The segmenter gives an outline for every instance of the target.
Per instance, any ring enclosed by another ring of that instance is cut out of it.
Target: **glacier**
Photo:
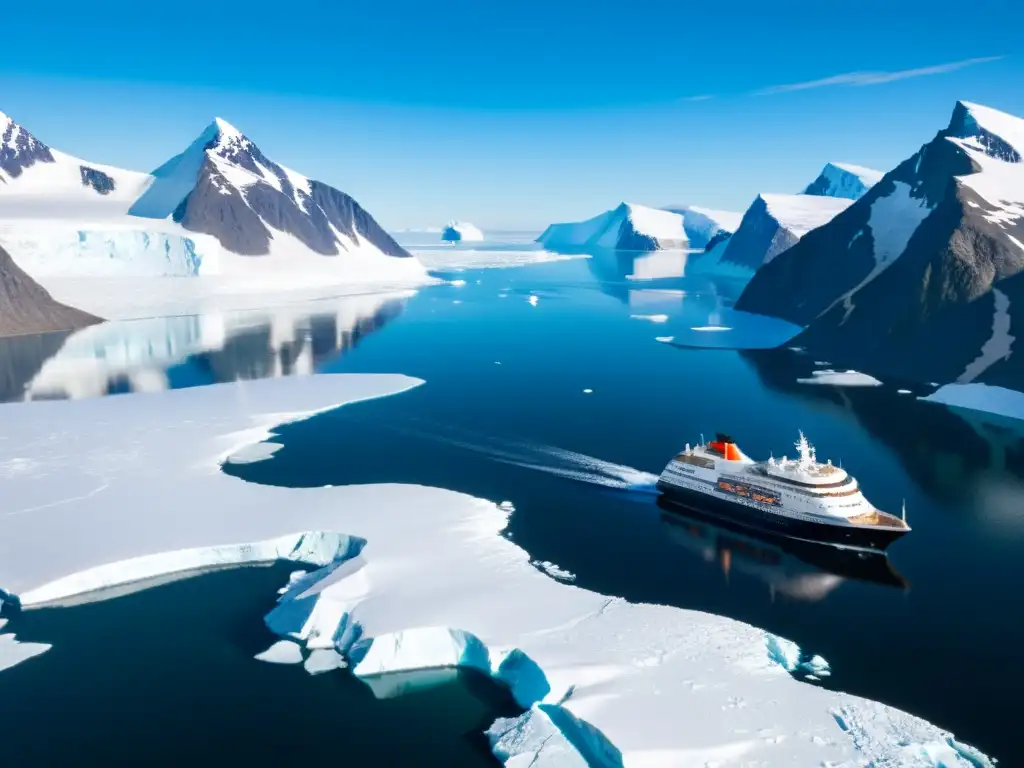
[[[0,520],[0,585],[21,598],[22,611],[68,599],[101,599],[111,587],[236,563],[289,560],[306,572],[292,574],[280,595],[269,595],[265,623],[281,640],[295,644],[271,652],[274,659],[296,661],[295,674],[318,672],[338,655],[347,658],[356,674],[370,682],[393,670],[456,665],[473,666],[504,682],[527,711],[519,718],[494,723],[488,731],[493,751],[509,765],[684,765],[716,760],[722,766],[886,763],[923,767],[937,745],[957,743],[948,732],[885,705],[798,682],[787,669],[797,658],[793,645],[737,621],[689,610],[627,602],[556,581],[532,566],[528,554],[502,536],[510,513],[492,502],[437,488],[394,484],[295,489],[255,485],[227,476],[217,467],[238,452],[272,436],[277,426],[366,399],[401,393],[423,382],[399,375],[341,375],[259,381],[83,401],[54,401],[0,406],[7,440],[0,442],[0,464],[22,468],[5,480],[6,513]],[[987,764],[961,750],[944,754],[948,766]],[[307,671],[298,669],[296,649]]]
[[[44,280],[49,277],[182,277],[218,272],[220,247],[214,239],[201,235],[185,236],[181,234],[127,227],[86,225],[71,226],[59,221],[20,221],[16,223],[0,219],[0,243],[11,253],[17,264],[35,279]]]

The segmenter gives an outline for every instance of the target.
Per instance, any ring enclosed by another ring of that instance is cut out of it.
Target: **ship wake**
[[[656,484],[659,476],[643,470],[554,446],[490,437],[440,424],[421,422],[423,429],[412,427],[406,422],[401,425],[390,425],[393,429],[467,450],[491,460],[549,474],[569,480],[622,491],[657,494]]]

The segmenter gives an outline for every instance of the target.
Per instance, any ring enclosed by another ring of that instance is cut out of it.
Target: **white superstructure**
[[[687,447],[671,461],[662,474],[659,483],[666,490],[693,491],[715,499],[741,505],[792,520],[843,526],[880,526],[906,528],[905,523],[896,517],[879,511],[865,498],[855,478],[829,460],[824,463],[818,461],[813,447],[801,431],[796,443],[797,457],[756,461],[745,455],[729,437],[719,434],[714,442]]]

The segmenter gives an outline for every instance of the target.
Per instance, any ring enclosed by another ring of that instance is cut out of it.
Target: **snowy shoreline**
[[[297,489],[255,485],[227,476],[218,467],[228,456],[272,435],[276,427],[341,405],[402,392],[423,383],[404,376],[347,375],[261,381],[166,392],[158,410],[146,396],[1,405],[8,440],[0,442],[0,473],[12,503],[0,515],[0,585],[20,595],[25,608],[85,591],[197,567],[272,559],[296,560],[312,570],[290,584],[266,618],[269,627],[305,654],[323,651],[348,654],[357,675],[461,664],[486,671],[506,683],[527,711],[521,718],[499,721],[489,730],[493,751],[508,764],[649,766],[762,761],[769,765],[856,764],[889,759],[904,765],[970,765],[980,758],[940,729],[884,705],[798,682],[790,674],[797,646],[748,625],[703,613],[662,606],[631,604],[558,582],[533,567],[526,552],[500,536],[509,513],[488,501],[436,488],[393,484]],[[0,670],[13,654],[43,653],[0,633]]]

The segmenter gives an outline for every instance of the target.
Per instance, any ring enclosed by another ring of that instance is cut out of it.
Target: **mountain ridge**
[[[947,127],[900,164],[834,220],[812,232],[757,273],[737,300],[736,309],[779,317],[806,327],[793,342],[831,360],[872,371],[928,381],[991,384],[1024,389],[1024,359],[1012,355],[1014,341],[1024,335],[1024,161],[1024,119],[966,102],[957,102]]]

